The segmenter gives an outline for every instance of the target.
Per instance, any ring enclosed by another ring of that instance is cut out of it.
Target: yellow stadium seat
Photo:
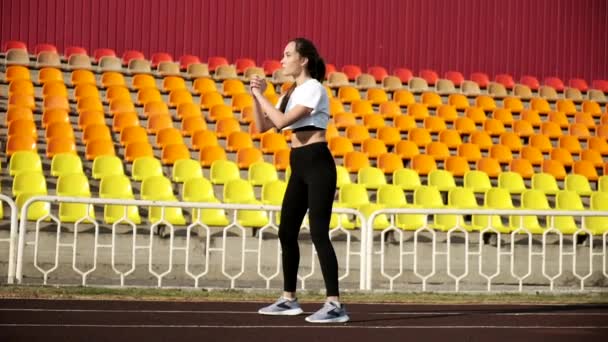
[[[523,177],[517,172],[508,171],[506,172],[502,172],[498,177],[498,187],[508,190],[512,194],[520,194],[527,189]]]
[[[56,177],[59,177],[63,175],[79,173],[84,173],[81,159],[76,154],[72,153],[61,153],[55,154],[52,159],[51,166],[51,174]]]
[[[177,200],[172,191],[171,181],[167,178],[163,176],[150,176],[142,181],[141,190],[141,199],[144,200],[170,201],[172,202]],[[181,207],[163,207],[153,206],[149,208],[148,218],[151,225],[159,222],[164,219],[164,221],[177,225],[184,225],[186,221]]]
[[[278,175],[274,165],[263,161],[259,161],[254,163],[249,166],[248,171],[248,180],[252,185],[257,186],[263,186],[267,183],[278,180]]]
[[[492,188],[492,184],[488,175],[488,174],[483,171],[479,170],[472,170],[465,173],[464,178],[464,188],[470,188],[473,192],[478,193],[484,193],[488,190]]]
[[[605,233],[608,229],[608,217],[584,217],[584,223],[585,227],[591,231],[595,235],[601,235]],[[591,195],[590,202],[590,210],[597,210],[608,211],[608,192],[596,192]]]
[[[567,210],[572,210],[583,211],[585,209],[579,196],[575,191],[562,190],[557,192],[555,202],[556,200],[556,209]],[[552,228],[553,227],[564,234],[572,234],[578,230],[579,226],[577,225],[573,216],[555,216],[547,222],[553,222]],[[552,227],[549,223],[548,227]]]
[[[42,172],[42,165],[40,157],[35,151],[18,151],[13,153],[10,159],[9,166],[9,174],[12,176],[24,171],[33,171]]]
[[[393,184],[398,186],[405,190],[409,190],[409,191],[413,190],[421,185],[421,181],[419,175],[415,170],[408,168],[397,169],[393,174],[392,180]]]
[[[111,175],[124,175],[123,161],[119,158],[115,156],[105,155],[103,156],[99,156],[94,159],[92,169],[92,175],[94,179],[102,179],[106,176]]]
[[[255,197],[252,185],[248,181],[238,178],[240,179],[233,179],[226,182],[223,189],[223,199],[225,203],[234,204],[262,204]],[[245,227],[262,227],[268,224],[268,217],[266,211],[256,210],[239,210],[237,213],[237,220],[239,224]]]
[[[192,178],[183,183],[182,199],[187,202],[195,202],[218,203],[219,201],[214,194],[212,184],[205,178],[199,177],[201,178]],[[229,221],[227,217],[224,209],[193,209],[192,214],[192,221],[199,221],[207,225],[224,227],[228,225]]]
[[[200,163],[198,161],[190,159],[181,159],[176,161],[173,165],[172,172],[172,181],[179,183],[183,183],[191,178],[198,178],[203,177],[203,175]]]
[[[99,198],[124,199],[133,199],[134,197],[131,184],[128,178],[124,175],[110,175],[101,179],[99,190]],[[127,219],[131,221],[135,224],[141,224],[141,219],[137,206],[108,205],[104,205],[104,222],[110,224]]]
[[[31,193],[36,194],[47,193],[47,189],[46,180],[44,174],[40,171],[34,170],[29,171],[22,171],[16,174],[13,179],[12,190],[12,195],[16,197],[23,193]]]
[[[532,189],[541,191],[547,194],[556,194],[560,190],[557,183],[556,178],[552,174],[543,172],[541,173],[536,173],[532,176],[531,183],[531,187]]]

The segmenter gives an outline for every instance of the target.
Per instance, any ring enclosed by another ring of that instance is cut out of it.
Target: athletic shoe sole
[[[295,309],[291,309],[282,311],[272,312],[268,312],[260,310],[259,309],[258,313],[263,315],[282,316],[295,316],[303,313],[303,311],[300,307]]]
[[[339,317],[321,320],[316,320],[309,317],[307,317],[304,319],[308,322],[313,323],[344,323],[349,321],[349,317],[348,315],[344,315]]]

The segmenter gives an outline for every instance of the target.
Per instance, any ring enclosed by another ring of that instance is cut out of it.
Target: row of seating
[[[377,188],[376,202],[371,202],[366,187],[361,184],[345,184],[339,189],[338,201],[334,206],[358,209],[368,217],[375,210],[386,208],[440,208],[473,209],[477,208],[496,209],[515,209],[509,190],[501,187],[487,189],[484,193],[484,205],[479,207],[473,189],[465,187],[453,187],[448,190],[446,205],[443,201],[439,188],[434,186],[416,186],[413,191],[413,203],[409,203],[400,185],[383,184]],[[411,230],[427,227],[444,231],[457,227],[469,231],[480,231],[489,227],[502,233],[509,233],[524,228],[533,234],[543,234],[547,228],[552,227],[565,234],[571,234],[580,229],[573,216],[547,216],[544,223],[540,222],[538,216],[510,216],[506,225],[498,215],[473,215],[469,222],[461,215],[434,215],[430,225],[425,215],[398,214],[393,222],[398,228]],[[236,177],[223,185],[223,203],[279,205],[286,187],[285,181],[276,180],[265,183],[262,189],[261,201],[256,199],[251,182]],[[140,198],[144,200],[177,201],[169,178],[160,175],[148,177],[141,182]],[[185,202],[220,203],[213,193],[210,181],[203,177],[193,177],[183,183],[181,200]],[[107,175],[100,181],[99,198],[134,199],[130,181],[124,174]],[[57,196],[91,197],[87,176],[73,173],[60,176],[57,185]],[[96,219],[93,206],[84,204],[60,203],[58,214],[60,221],[86,223]],[[142,223],[137,206],[104,205],[104,222],[110,224],[129,220],[136,224]],[[148,220],[151,225],[162,221],[177,225],[184,225],[189,223],[180,207],[149,207]],[[44,176],[40,173],[24,171],[15,178],[16,183],[28,183],[30,187],[37,185],[37,193],[20,193],[17,197],[17,202],[22,205],[30,196],[46,194]],[[545,192],[533,188],[521,191],[521,209],[552,210]],[[199,221],[214,226],[226,226],[229,222],[224,209],[194,209],[191,216],[191,222]],[[560,190],[555,193],[555,209],[570,210],[586,210],[582,200],[575,191]],[[270,222],[266,212],[253,210],[242,210],[237,213],[237,222],[246,227],[262,227]],[[602,235],[608,228],[608,217],[590,217],[584,219],[584,227],[593,234]],[[594,210],[608,210],[608,192],[592,192],[590,198],[590,208]],[[36,220],[48,215],[50,208],[49,203],[34,203],[27,212],[27,220]],[[347,228],[353,228],[362,224],[357,220],[353,221],[346,215],[333,214],[330,226],[335,227],[339,224]],[[373,223],[375,229],[386,229],[390,224],[386,215],[379,215]],[[279,223],[278,213],[274,220]]]
[[[38,61],[43,65],[60,65],[62,59],[68,61],[75,56],[86,57],[90,64],[88,52],[85,48],[77,46],[68,46],[61,57],[56,46],[48,43],[35,45],[33,52],[38,60],[43,56],[42,61]],[[391,76],[383,66],[371,66],[367,68],[365,74],[360,66],[353,64],[347,64],[338,69],[332,64],[327,64],[327,76],[329,80],[331,73],[341,73],[349,81],[355,81],[362,75],[367,75],[376,82],[381,83],[385,78]],[[104,48],[94,50],[92,62],[100,65],[104,59],[118,59],[119,65],[128,66],[132,60],[148,61],[143,53],[137,50],[126,50],[119,59],[114,49]],[[590,87],[585,79],[573,78],[568,81],[569,87],[586,93],[591,87],[608,93],[608,80],[594,80]],[[175,63],[172,55],[166,52],[159,52],[151,55],[149,65],[153,68],[157,68],[164,63]],[[423,69],[416,75],[428,84],[433,86],[439,82],[440,78],[437,71],[430,69]],[[487,88],[492,84],[491,79],[485,72],[473,72],[468,78],[482,88]],[[190,55],[184,55],[179,58],[177,70],[187,70],[191,64],[203,64],[198,56]],[[239,58],[234,61],[235,71],[239,74],[243,74],[247,68],[257,67],[256,62],[250,58]],[[516,86],[513,75],[504,73],[494,76],[494,83],[502,85],[507,89],[512,89]],[[211,72],[215,72],[218,67],[230,65],[226,57],[220,56],[213,56],[208,58],[206,65]],[[564,92],[566,88],[565,83],[558,77],[553,76],[544,78],[542,84],[551,87],[559,92]],[[466,80],[462,73],[458,71],[446,71],[443,78],[453,83],[456,87],[460,87]],[[3,52],[8,55],[9,50],[20,51],[28,53],[27,45],[20,41],[8,41],[3,44]],[[408,68],[398,68],[393,71],[393,76],[397,77],[402,83],[407,83],[414,77],[414,73]],[[524,75],[519,79],[520,84],[527,86],[533,90],[538,90],[542,85],[536,77],[529,75]],[[261,66],[265,74],[270,76],[281,67],[279,60],[264,60]],[[11,59],[7,58],[7,62],[19,61],[16,56]],[[54,55],[58,58],[49,57]]]

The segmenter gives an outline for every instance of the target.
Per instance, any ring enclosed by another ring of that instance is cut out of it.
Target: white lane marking
[[[178,328],[207,328],[211,329],[218,328],[223,329],[227,328],[234,329],[259,329],[263,328],[280,329],[284,329],[303,328],[308,329],[329,328],[352,329],[540,329],[561,330],[566,329],[570,330],[587,329],[608,329],[608,326],[544,326],[540,325],[530,326],[506,326],[484,325],[453,325],[405,326],[366,326],[344,325],[237,325],[146,325],[133,325],[125,324],[121,325],[87,324],[31,324],[9,323],[0,323],[0,327],[38,327],[85,328],[163,328],[171,329]]]
[[[426,315],[430,316],[451,315],[477,315],[481,314],[486,315],[511,316],[608,316],[608,312],[511,312],[464,311],[441,312],[443,311],[431,312],[426,311],[424,312],[411,311],[393,312],[373,312],[351,311],[349,309],[348,313],[353,314],[378,315]],[[224,313],[229,314],[252,314],[259,315],[256,310],[248,311],[214,310],[143,310],[121,309],[79,309],[35,308],[0,308],[0,312],[17,312],[21,311],[26,312],[60,312],[105,313],[148,313],[171,314],[220,314]]]

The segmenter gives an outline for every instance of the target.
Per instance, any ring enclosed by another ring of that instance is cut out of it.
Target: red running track
[[[195,341],[199,342],[216,341],[291,341],[326,341],[372,341],[376,342],[397,341],[453,342],[458,341],[507,341],[511,342],[608,341],[608,305],[422,305],[400,304],[352,304],[346,306],[352,321],[344,324],[320,325],[305,322],[304,315],[293,317],[278,317],[257,315],[256,311],[264,303],[242,302],[186,302],[130,301],[64,300],[0,299],[0,341],[85,341],[89,342],[108,341]],[[320,303],[302,303],[307,314],[319,308]]]

